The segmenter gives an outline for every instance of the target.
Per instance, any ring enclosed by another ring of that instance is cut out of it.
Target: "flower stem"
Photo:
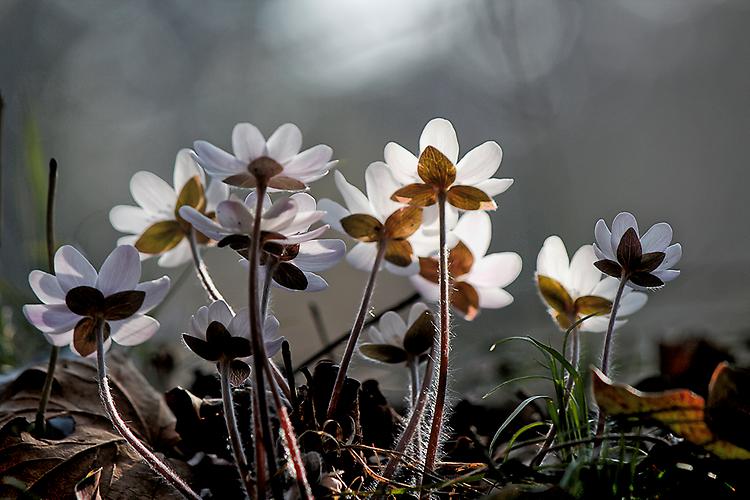
[[[621,275],[619,286],[613,302],[609,323],[605,338],[602,359],[602,373],[606,376],[608,376],[611,361],[610,360],[610,355],[614,332],[614,327],[621,298],[623,294],[625,286],[628,280],[628,277],[624,272],[622,277]]]
[[[420,384],[418,367],[419,361],[418,357],[410,356],[407,361],[407,366],[409,370],[410,385],[411,389],[411,393],[410,397],[412,408],[413,409],[418,397],[420,390]]]
[[[268,363],[262,333],[262,323],[258,285],[258,272],[261,230],[261,221],[263,210],[263,203],[267,185],[267,179],[257,176],[256,199],[256,204],[249,253],[249,304],[250,326],[254,368],[252,377],[255,396],[257,400],[257,411],[252,414],[260,422],[260,426],[255,426],[256,434],[255,439],[256,447],[261,441],[265,452],[274,498],[283,499],[283,492],[277,476],[277,466],[265,388],[264,366]],[[273,381],[269,381],[269,387],[274,390]],[[258,497],[262,497],[265,492],[259,491]],[[259,429],[262,435],[256,435]]]
[[[440,273],[439,282],[440,295],[439,299],[440,313],[440,360],[431,431],[426,452],[425,467],[427,471],[434,469],[435,462],[442,431],[448,375],[450,343],[450,293],[446,220],[446,194],[441,192],[438,196],[440,242],[439,257],[439,269]]]
[[[270,301],[272,277],[278,265],[279,261],[274,257],[268,256],[261,300],[261,316],[264,328],[268,312],[268,306]],[[291,397],[291,392],[286,380],[280,370],[272,360],[268,360],[271,370],[271,375],[268,377],[273,380],[282,391],[289,401]]]
[[[236,466],[242,482],[246,495],[252,491],[252,485],[249,478],[249,470],[238,427],[234,410],[234,406],[231,386],[229,380],[230,362],[227,360],[221,360],[219,364],[222,397],[225,422]]]
[[[214,283],[203,260],[195,238],[195,231],[192,227],[188,236],[189,244],[194,264],[198,278],[207,294],[210,299],[214,301],[219,300],[225,301],[223,297]]]
[[[46,219],[46,245],[48,265],[48,269],[50,273],[54,273],[54,257],[55,249],[54,226],[54,204],[56,188],[58,166],[56,161],[53,157],[49,163],[48,190],[47,196]],[[59,353],[60,348],[53,345],[50,353],[46,375],[39,401],[38,407],[35,418],[34,433],[37,436],[43,436],[46,431],[46,422],[45,415],[51,392],[54,379],[54,374]]]
[[[358,312],[347,342],[346,348],[340,364],[327,411],[327,419],[331,419],[335,413],[349,366],[352,358],[360,335],[364,326],[365,320],[370,307],[371,298],[373,293],[377,275],[385,255],[387,243],[380,240],[377,244],[377,253],[369,276],[364,291]]]
[[[113,425],[118,432],[136,451],[151,468],[168,482],[184,496],[191,499],[200,500],[200,496],[196,493],[167,465],[163,462],[137,438],[122,419],[118,412],[111,394],[106,370],[104,346],[104,330],[105,322],[100,319],[96,325],[97,343],[97,362],[100,396],[106,411]]]

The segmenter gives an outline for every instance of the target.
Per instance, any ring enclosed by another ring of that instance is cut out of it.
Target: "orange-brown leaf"
[[[364,242],[371,242],[378,241],[381,237],[381,230],[383,226],[381,222],[373,216],[366,214],[353,214],[341,219],[342,226],[349,236]]]
[[[587,316],[592,314],[603,315],[608,314],[611,310],[612,306],[612,302],[599,296],[583,296],[575,299],[575,311],[582,316]]]
[[[463,242],[460,241],[453,249],[451,249],[448,257],[449,265],[449,271],[452,278],[455,278],[466,274],[470,272],[473,266],[474,261],[474,257],[470,250]]]
[[[475,288],[467,283],[463,282],[455,283],[453,291],[451,295],[451,302],[452,306],[460,311],[465,315],[465,320],[472,321],[479,311],[479,297]]]
[[[392,239],[403,239],[407,238],[416,232],[422,224],[422,209],[418,207],[410,206],[398,209],[387,218],[384,225],[387,236]]]
[[[400,267],[408,267],[412,262],[412,253],[413,253],[411,244],[406,240],[389,240],[386,245],[386,249],[384,258],[389,262]]]
[[[148,254],[161,254],[177,246],[186,235],[182,230],[180,224],[175,220],[167,220],[154,223],[148,227],[138,239],[134,245],[140,252]]]
[[[435,187],[443,191],[448,189],[455,180],[456,176],[456,169],[452,162],[441,152],[436,148],[432,146],[427,146],[419,157],[417,170],[420,177],[425,183]]]
[[[201,212],[205,211],[206,201],[203,187],[199,176],[192,176],[183,186],[177,198],[174,212],[179,221],[179,209],[183,206],[190,206]]]
[[[547,305],[559,313],[565,315],[574,313],[573,305],[573,301],[569,294],[562,284],[556,280],[547,276],[541,275],[537,275],[537,284],[540,294]]]
[[[404,186],[397,190],[391,197],[392,200],[400,203],[404,203],[416,207],[425,207],[433,205],[437,202],[436,192],[433,187],[427,184],[415,183]]]
[[[469,211],[478,210],[495,210],[497,207],[496,203],[484,191],[472,186],[457,185],[450,188],[447,194],[447,202],[460,209]]]

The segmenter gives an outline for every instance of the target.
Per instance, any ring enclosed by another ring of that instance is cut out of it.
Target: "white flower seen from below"
[[[375,361],[392,364],[417,361],[432,348],[435,334],[434,320],[432,314],[424,303],[416,303],[410,308],[406,322],[395,311],[388,311],[381,317],[376,327],[372,326],[366,331],[369,342],[362,342],[359,347],[360,353],[365,357]]]

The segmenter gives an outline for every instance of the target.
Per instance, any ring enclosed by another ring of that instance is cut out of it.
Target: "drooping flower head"
[[[357,269],[369,271],[374,264],[378,250],[378,244],[385,245],[385,267],[396,274],[415,274],[418,270],[418,265],[409,239],[422,224],[422,209],[417,207],[405,207],[391,200],[390,196],[400,186],[391,174],[387,165],[381,162],[375,162],[368,167],[365,174],[367,196],[346,180],[343,174],[338,171],[334,174],[336,185],[345,201],[346,208],[335,202],[327,199],[321,200],[320,205],[327,213],[324,219],[332,228],[359,241],[347,255],[348,262]]]
[[[435,328],[433,315],[424,303],[416,303],[411,307],[406,323],[400,315],[392,311],[386,312],[380,319],[377,326],[372,326],[366,331],[370,341],[360,344],[359,349],[361,354],[368,359],[385,363],[396,364],[402,363],[412,360],[418,360],[432,348],[435,335]]]
[[[570,261],[563,241],[557,236],[551,236],[545,240],[537,259],[536,281],[540,294],[550,313],[562,330],[567,330],[577,321],[592,314],[598,315],[582,322],[579,327],[580,331],[602,332],[607,329],[613,300],[618,286],[618,280],[611,277],[602,277],[601,273],[594,265],[597,259],[592,245],[585,245],[579,248]],[[648,299],[646,294],[634,291],[626,287],[623,293],[617,315],[618,319],[630,315],[643,307]],[[614,327],[622,326],[626,320],[617,319]]]
[[[508,189],[513,184],[513,179],[497,179],[493,177],[499,168],[502,158],[502,150],[496,142],[488,141],[472,149],[459,161],[459,147],[455,130],[449,121],[441,118],[437,118],[430,121],[425,127],[420,138],[419,147],[420,153],[418,158],[401,146],[392,142],[386,145],[384,152],[385,160],[397,181],[405,186],[394,192],[392,199],[399,202],[420,207],[430,207],[435,205],[441,192],[445,196],[449,206],[464,210],[493,210],[498,207],[492,198]],[[425,214],[426,223],[430,225],[437,217],[437,211],[433,209]],[[456,219],[456,210],[446,206],[446,217]]]
[[[597,268],[607,275],[626,280],[629,285],[638,290],[642,290],[660,287],[679,276],[680,270],[670,269],[678,263],[682,255],[682,249],[679,243],[671,244],[673,233],[671,226],[664,222],[653,225],[643,236],[639,235],[637,221],[633,215],[623,211],[614,218],[611,232],[602,218],[595,225],[595,239],[594,250],[599,260],[595,264]]]
[[[250,375],[250,358],[252,354],[252,346],[250,338],[250,327],[248,309],[244,308],[234,314],[224,301],[218,300],[207,306],[202,306],[192,317],[188,333],[183,334],[183,340],[190,350],[203,359],[216,363],[226,362],[230,364],[230,381],[234,386],[241,385]],[[279,323],[275,317],[269,314],[265,320],[263,328],[264,346],[268,357],[276,356],[285,338],[278,336]]]
[[[458,222],[453,233],[459,242],[449,251],[448,264],[452,288],[451,297],[451,305],[467,320],[473,319],[481,308],[502,308],[512,303],[513,297],[502,288],[513,282],[520,274],[522,263],[520,256],[513,252],[504,252],[487,255],[491,238],[491,223],[488,213],[478,211],[464,214]],[[438,302],[439,298],[439,263],[437,257],[420,257],[420,274],[411,277],[411,282],[426,300]]]
[[[158,330],[159,322],[146,314],[162,301],[168,291],[170,280],[165,276],[156,280],[139,283],[141,272],[141,264],[138,251],[130,245],[117,246],[106,259],[99,272],[74,247],[65,245],[56,252],[54,261],[55,275],[36,270],[29,274],[29,283],[42,304],[25,305],[22,310],[28,321],[43,333],[48,342],[57,346],[69,344],[72,350],[83,357],[96,353],[96,329],[98,322],[104,321],[105,348],[109,348],[112,341],[124,346],[137,345],[147,340]]]
[[[289,197],[281,198],[272,204],[269,196],[264,196],[264,209],[261,218],[261,264],[265,265],[270,259],[274,259],[275,265],[273,279],[276,284],[290,290],[318,291],[327,287],[325,280],[316,274],[335,265],[345,254],[345,244],[339,239],[317,239],[330,227],[326,225],[310,230],[311,225],[322,218],[326,213],[317,209],[315,198],[305,193],[296,193]],[[246,198],[244,202],[234,199],[224,201],[216,207],[217,221],[212,220],[190,207],[184,207],[180,212],[182,217],[191,223],[196,230],[211,238],[219,241],[218,246],[223,247],[228,246],[245,258],[250,247],[250,237],[253,228],[256,203],[256,192],[252,191]]]
[[[175,162],[173,178],[173,187],[151,172],[142,171],[135,173],[130,182],[130,191],[138,206],[119,205],[112,208],[109,215],[110,221],[116,230],[132,234],[119,239],[118,244],[123,245],[127,244],[135,246],[144,258],[159,255],[158,265],[165,267],[176,267],[190,260],[191,256],[188,238],[190,234],[190,225],[178,214],[181,206],[189,206],[212,219],[217,204],[228,197],[228,186],[218,181],[214,181],[207,185],[204,172],[195,162],[194,153],[187,148],[178,152]],[[197,244],[207,244],[211,241],[202,235],[196,235]]]
[[[234,128],[232,134],[233,155],[205,141],[195,141],[194,146],[199,164],[211,175],[223,180],[226,184],[243,188],[256,188],[258,178],[263,178],[268,187],[279,190],[294,191],[306,189],[310,183],[325,176],[335,162],[331,162],[332,149],[325,145],[318,145],[301,152],[302,135],[298,127],[290,123],[281,126],[266,140],[258,128],[249,123],[239,123]]]

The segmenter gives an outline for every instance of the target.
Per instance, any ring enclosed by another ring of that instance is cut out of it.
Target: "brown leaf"
[[[185,206],[189,206],[194,208],[200,212],[204,212],[206,205],[206,201],[203,187],[199,176],[192,176],[183,186],[177,198],[174,212],[177,220],[180,220],[179,211],[180,207]]]
[[[452,162],[441,152],[436,148],[432,146],[427,146],[422,152],[419,158],[417,170],[419,176],[425,183],[433,186],[443,191],[447,189],[455,181],[456,175],[456,169]]]
[[[593,314],[602,315],[608,314],[611,310],[612,306],[612,302],[599,296],[583,296],[576,299],[575,304],[575,311],[582,316],[587,316]]]
[[[371,242],[378,241],[381,237],[381,230],[383,226],[375,217],[367,214],[352,214],[340,220],[342,226],[349,236],[363,242]]]
[[[439,264],[437,259],[430,257],[419,257],[420,273],[419,271],[420,276],[433,283],[439,283]]]
[[[270,157],[262,156],[252,161],[248,166],[248,172],[256,178],[263,178],[268,180],[282,172],[284,167]]]
[[[247,379],[250,376],[251,370],[249,365],[243,361],[237,359],[233,359],[230,363],[229,381],[232,386],[239,386],[243,384]]]
[[[621,266],[622,266],[629,271],[635,271],[639,264],[642,256],[642,249],[640,241],[636,231],[632,226],[623,235],[617,247],[617,259]]]
[[[212,321],[208,326],[206,332],[206,341],[207,343],[217,346],[222,352],[231,337],[231,335],[223,324],[217,321]]]
[[[651,252],[642,255],[640,263],[637,270],[640,272],[645,272],[649,273],[655,270],[664,260],[666,254],[662,252]]]
[[[433,346],[436,330],[432,313],[426,309],[409,328],[405,334],[403,344],[406,351],[413,356],[418,356],[430,350]]]
[[[113,321],[125,319],[136,313],[142,307],[146,294],[144,291],[132,290],[115,293],[105,298],[103,312],[105,320]]]
[[[286,262],[280,262],[277,266],[273,276],[273,279],[280,285],[292,290],[305,290],[308,285],[308,280],[302,271],[293,264]]]
[[[391,197],[392,200],[397,202],[406,204],[417,207],[425,207],[433,205],[437,202],[436,190],[431,186],[427,184],[417,183],[413,183],[405,186],[397,190]]]
[[[272,177],[268,183],[268,187],[281,190],[288,191],[302,191],[307,189],[307,185],[300,181],[291,177],[278,175],[273,177]]]
[[[243,172],[228,177],[223,180],[224,183],[233,186],[241,188],[249,189],[253,189],[257,187],[257,182],[255,176],[247,172]]]
[[[359,349],[362,355],[370,359],[384,363],[395,364],[406,362],[408,356],[405,350],[390,344],[380,344],[364,343],[360,345]]]
[[[392,239],[406,239],[416,232],[422,224],[422,209],[418,207],[410,207],[399,208],[387,218],[384,225],[387,236]]]
[[[203,359],[209,361],[218,361],[222,355],[222,351],[219,346],[215,344],[194,336],[186,334],[183,334],[183,340],[190,350]]]
[[[77,500],[101,500],[101,497],[99,487],[102,469],[102,467],[100,467],[91,471],[80,481],[75,486],[75,495]]]
[[[619,279],[622,275],[622,267],[617,263],[612,260],[604,259],[598,261],[594,263],[595,267],[605,274]]]
[[[473,266],[474,261],[474,257],[470,250],[463,242],[460,241],[452,250],[451,248],[448,258],[449,271],[452,278],[457,278],[470,272]]]
[[[497,206],[493,199],[487,195],[484,191],[472,186],[457,185],[450,188],[447,194],[447,202],[456,207],[463,210],[495,210]]]
[[[653,274],[644,272],[640,272],[634,274],[630,276],[630,281],[636,285],[648,288],[657,288],[663,286],[664,282]]]
[[[729,363],[723,362],[717,366],[711,378],[706,409],[706,421],[709,427],[719,438],[744,448],[750,450],[750,435],[747,430],[750,425],[750,370],[732,367]]]
[[[252,353],[252,346],[251,342],[248,338],[236,336],[231,336],[226,343],[225,354],[229,359],[249,357]]]
[[[389,240],[386,244],[385,260],[399,267],[408,267],[412,262],[412,253],[413,253],[411,244],[406,240]]]
[[[140,252],[148,254],[160,254],[174,248],[181,242],[185,235],[181,228],[180,223],[176,220],[167,220],[154,223],[143,232],[134,245]]]
[[[574,312],[574,304],[572,299],[566,289],[556,280],[547,276],[541,275],[537,275],[537,284],[540,294],[547,305],[559,313],[566,315],[570,314]]]
[[[451,305],[463,313],[467,321],[472,321],[479,311],[479,297],[475,288],[467,283],[463,282],[459,282],[455,284],[454,289],[451,295]]]
[[[87,317],[80,320],[76,325],[74,331],[73,344],[77,353],[84,357],[88,356],[97,351],[97,321],[89,317]],[[105,341],[110,335],[110,329],[109,325],[105,323],[104,337]]]
[[[104,307],[105,299],[101,291],[95,288],[87,286],[78,286],[68,291],[65,298],[66,305],[72,313],[82,316],[92,316],[102,311]]]

